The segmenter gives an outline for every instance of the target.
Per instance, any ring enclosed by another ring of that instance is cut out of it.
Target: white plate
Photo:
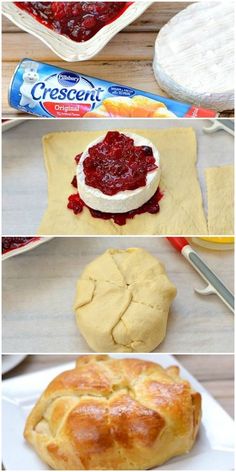
[[[20,355],[3,355],[2,358],[2,374],[4,374],[15,368],[18,365],[26,358],[26,355],[18,354]]]
[[[53,238],[51,237],[35,237],[38,238],[34,240],[27,243],[23,246],[21,246],[15,249],[9,251],[4,254],[2,254],[2,260],[5,260],[11,257],[15,256],[33,249],[46,242]]]
[[[139,3],[135,2],[128,7],[123,14],[111,23],[105,26],[100,30],[89,40],[83,43],[78,43],[68,38],[53,31],[39,22],[32,16],[28,13],[18,8],[17,6],[10,2],[2,3],[2,13],[15,24],[20,28],[42,40],[46,45],[60,57],[68,62],[88,60],[98,53],[111,39],[115,35],[121,30],[140,16],[153,2],[147,1]]]
[[[158,354],[130,354],[130,357],[146,359],[159,363],[164,366],[175,364],[181,366],[181,376],[190,381],[194,389],[201,393],[203,405],[203,417],[199,435],[193,449],[189,454],[172,459],[162,466],[160,470],[234,470],[234,424],[232,419],[191,374],[179,364],[173,356]],[[2,391],[3,400],[2,413],[2,453],[4,466],[8,470],[48,470],[48,466],[42,462],[32,448],[24,441],[23,432],[26,417],[38,397],[51,380],[61,372],[74,367],[74,362],[49,369],[4,381]],[[121,358],[129,356],[122,354],[113,354],[112,357]],[[14,453],[11,451],[14,443]]]

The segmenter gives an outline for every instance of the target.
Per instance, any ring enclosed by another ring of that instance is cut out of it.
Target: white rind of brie
[[[178,100],[221,111],[234,109],[234,1],[228,0],[219,2],[211,1],[205,1],[194,3],[173,17],[160,31],[156,40],[153,66],[156,79],[160,87],[170,95]]]
[[[83,153],[77,166],[77,179],[78,191],[82,199],[90,208],[104,212],[111,213],[124,213],[139,208],[153,196],[158,187],[160,179],[160,160],[158,151],[151,141],[137,134],[125,132],[125,135],[133,139],[135,146],[150,146],[153,150],[153,154],[158,168],[148,173],[146,179],[146,184],[144,187],[140,187],[134,190],[127,190],[119,192],[116,194],[111,196],[105,194],[100,190],[90,186],[85,183],[85,177],[83,169],[83,163],[88,155],[88,149],[98,143],[104,140],[106,134],[103,135],[89,144]]]

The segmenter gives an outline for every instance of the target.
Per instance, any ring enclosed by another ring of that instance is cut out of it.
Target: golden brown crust
[[[64,470],[121,469],[144,469],[159,465],[174,456],[188,452],[193,445],[198,431],[201,417],[201,395],[193,391],[189,383],[179,377],[179,369],[175,366],[165,369],[155,363],[137,359],[113,359],[108,356],[87,355],[79,357],[75,369],[62,373],[51,382],[36,404],[27,420],[24,433],[25,437],[33,446],[43,460],[54,469]]]

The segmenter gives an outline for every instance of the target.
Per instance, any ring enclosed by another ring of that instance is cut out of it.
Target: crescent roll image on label
[[[198,117],[217,117],[217,112],[175,101],[168,98],[107,81],[63,69],[47,64],[24,58],[17,68],[12,79],[9,92],[9,102],[10,106],[21,111],[42,117],[74,118],[87,117],[107,118],[130,117],[155,118]]]

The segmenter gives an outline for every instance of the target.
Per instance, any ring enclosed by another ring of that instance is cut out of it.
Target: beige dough
[[[74,157],[85,149],[88,143],[100,136],[104,131],[98,132],[72,132],[52,133],[45,136],[43,141],[45,160],[48,176],[48,207],[38,230],[38,234],[49,235],[81,235],[100,234],[123,235],[127,234],[178,235],[207,234],[207,226],[202,204],[202,197],[196,169],[196,161],[197,157],[195,133],[192,128],[170,128],[163,130],[128,130],[150,139],[159,150],[161,158],[161,168],[162,174],[160,187],[165,195],[160,202],[160,213],[153,215],[147,213],[135,216],[134,220],[128,220],[125,226],[116,225],[112,220],[93,219],[86,207],[80,215],[74,215],[72,211],[67,209],[68,196],[76,191],[70,183],[75,173],[75,164]]]
[[[172,301],[176,294],[176,288],[169,280],[162,264],[144,249],[132,248],[124,250],[109,249],[86,267],[78,282],[74,308],[79,329],[90,347],[96,352],[150,352],[163,341],[165,336],[169,309]]]
[[[206,176],[208,199],[208,229],[210,235],[230,235],[234,234],[234,169],[233,165],[228,165],[228,166],[209,168],[205,170]]]

